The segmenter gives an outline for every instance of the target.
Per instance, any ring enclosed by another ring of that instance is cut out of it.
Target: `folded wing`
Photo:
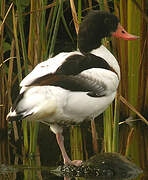
[[[89,69],[96,68],[101,68],[113,71],[112,69],[106,61],[102,58],[89,53],[89,54],[84,55],[78,54],[71,54],[61,61],[60,62],[60,58],[57,64],[57,62],[53,63],[53,61],[49,60],[45,62],[39,64],[28,76],[28,82],[24,79],[21,84],[21,85],[30,86],[58,86],[71,91],[79,91],[88,92],[87,94],[92,97],[98,97],[106,95],[106,86],[104,82],[99,79],[93,77],[93,78],[89,75],[82,73]],[[30,74],[30,79],[29,77]]]

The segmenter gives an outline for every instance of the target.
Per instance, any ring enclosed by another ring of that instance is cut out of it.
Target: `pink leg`
[[[66,152],[64,145],[64,138],[61,133],[57,133],[56,136],[57,141],[61,151],[63,159],[64,159],[64,164],[71,164],[71,161]]]
[[[56,136],[57,141],[61,151],[63,159],[64,159],[64,164],[71,164],[76,166],[80,166],[82,162],[81,160],[77,160],[71,161],[66,152],[64,145],[64,138],[61,133],[57,133]]]

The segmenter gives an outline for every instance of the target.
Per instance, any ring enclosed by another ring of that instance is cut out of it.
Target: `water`
[[[1,141],[0,146],[0,180],[75,180],[103,180],[114,180],[116,179],[106,178],[95,178],[89,177],[91,178],[75,177],[71,178],[67,177],[58,177],[59,173],[53,173],[53,171],[58,167],[57,162],[50,161],[51,156],[56,159],[56,156],[60,155],[58,154],[60,153],[51,154],[49,150],[47,154],[47,152],[48,148],[43,150],[45,150],[43,154],[41,155],[38,147],[37,154],[33,159],[33,157],[23,158],[23,156],[12,145],[7,142],[9,141]],[[147,180],[148,176],[146,177],[142,176],[133,180]],[[48,161],[45,161],[45,157],[46,159]]]
[[[100,180],[116,180],[107,178],[106,179],[92,178],[75,177],[71,178],[65,177],[61,177],[54,173],[53,172],[52,170],[57,168],[61,163],[63,161],[61,158],[61,154],[55,138],[55,135],[53,133],[49,133],[49,130],[47,134],[43,134],[39,136],[38,141],[37,152],[35,157],[28,157],[24,158],[22,151],[23,151],[22,141],[15,143],[10,140],[4,139],[0,139],[0,180],[74,180],[72,179],[81,180],[91,180],[95,179]],[[131,180],[148,180],[148,170],[145,170],[143,175],[142,173],[138,178]]]
[[[50,172],[53,167],[44,167],[40,168],[27,166],[26,167],[20,166],[22,165],[15,167],[17,166],[10,166],[2,164],[0,168],[0,179],[3,180],[75,180],[73,179],[80,180],[113,180],[115,179],[107,178],[88,178],[78,177],[74,178],[64,177],[59,177]],[[148,177],[141,176],[141,178],[133,179],[136,180],[147,180]]]

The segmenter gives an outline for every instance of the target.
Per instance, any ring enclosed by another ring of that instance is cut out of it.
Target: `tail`
[[[6,118],[7,121],[16,121],[24,119],[23,115],[22,114],[18,114],[14,111],[16,110],[12,111],[12,108],[11,108],[9,113],[8,114]]]
[[[43,117],[44,119],[44,111],[47,112],[48,112],[48,107],[50,107],[48,104],[50,96],[49,90],[48,88],[43,86],[39,87],[40,86],[33,86],[35,87],[30,87],[26,88],[23,92],[22,91],[16,99],[15,102],[11,108],[9,113],[7,116],[7,120],[12,121],[17,120],[21,120],[27,117],[28,120],[40,119]],[[50,114],[50,109],[49,111],[49,116]],[[51,108],[52,110],[53,112],[53,108]],[[49,99],[48,97],[49,95]]]
[[[16,99],[13,105],[10,109],[10,111],[7,116],[6,119],[6,120],[11,121],[16,121],[24,119],[27,115],[28,117],[28,114],[27,114],[25,109],[23,108],[21,107],[23,107],[21,102],[22,102],[24,95],[24,93],[23,93],[19,94],[19,95]]]

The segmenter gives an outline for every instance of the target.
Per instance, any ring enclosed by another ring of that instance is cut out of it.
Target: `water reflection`
[[[7,170],[7,172],[2,171],[2,173],[0,170],[0,179],[3,180],[113,180],[115,179],[107,178],[97,178],[99,177],[94,178],[90,177],[91,178],[74,177],[73,178],[67,177],[60,177],[56,176],[51,173],[50,174],[50,170],[44,170],[41,168],[42,169],[37,169],[29,167],[25,167],[23,171],[22,167],[18,170],[19,169],[11,169]],[[148,177],[144,177],[145,176],[141,177],[133,180],[147,180]],[[119,178],[118,180],[120,180]],[[9,171],[10,170],[10,173]]]
[[[12,165],[1,164],[0,167],[0,179],[3,180],[48,180],[46,179],[51,180],[116,180],[113,178],[101,178],[95,177],[97,178],[90,177],[86,178],[80,177],[71,177],[73,178],[68,177],[64,177],[56,176],[56,175],[52,173],[52,170],[56,168],[54,167],[44,167],[40,166],[40,162],[36,159],[34,160],[25,160],[23,161],[24,165],[16,165],[10,166]],[[134,180],[147,180],[147,178],[145,177],[141,177]],[[18,161],[14,160],[16,161],[14,162],[20,162]],[[119,177],[118,180],[120,180]]]
[[[23,156],[16,152],[14,147],[10,144],[9,144],[7,140],[3,141],[0,142],[0,180],[114,180],[116,179],[106,178],[100,178],[98,177],[94,178],[90,177],[86,178],[80,177],[68,177],[56,176],[56,175],[52,173],[52,170],[56,168],[49,164],[48,163],[46,167],[41,164],[43,164],[45,163],[41,161],[40,156],[39,147],[37,150],[37,156],[36,154],[35,158],[23,158]],[[134,180],[147,180],[148,178],[148,176],[141,176]],[[119,177],[118,180],[120,180]],[[47,153],[46,156],[48,155]]]

